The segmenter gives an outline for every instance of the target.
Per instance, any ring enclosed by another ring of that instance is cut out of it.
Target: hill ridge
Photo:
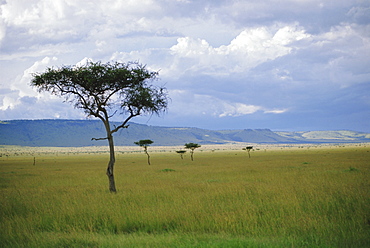
[[[359,132],[346,130],[330,131],[301,131],[295,132],[273,131],[267,128],[259,129],[212,130],[203,129],[194,127],[174,127],[152,126],[130,122],[128,129],[122,129],[115,134],[115,145],[120,146],[134,146],[134,142],[143,139],[150,139],[154,141],[153,145],[183,145],[189,142],[204,144],[223,144],[236,142],[280,144],[285,143],[349,143],[370,142],[370,134]],[[0,145],[41,146],[68,147],[93,146],[107,145],[107,141],[95,141],[90,139],[95,138],[101,138],[106,136],[103,123],[99,120],[46,119],[32,120],[10,120],[0,121]],[[112,122],[111,125],[119,125],[119,122]]]

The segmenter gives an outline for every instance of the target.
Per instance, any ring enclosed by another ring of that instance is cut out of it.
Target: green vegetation
[[[152,153],[153,166],[145,166],[145,158],[135,153],[124,153],[116,157],[116,184],[121,190],[116,194],[109,194],[105,184],[107,180],[101,171],[101,165],[109,154],[82,154],[36,155],[36,166],[33,165],[34,154],[20,153],[0,157],[0,247],[370,247],[370,147],[363,146],[338,148],[255,150],[251,159],[245,160],[245,151],[205,151],[198,153],[196,161],[180,160],[176,152]]]
[[[165,172],[173,172],[176,170],[172,169],[169,169],[167,168],[160,171]]]

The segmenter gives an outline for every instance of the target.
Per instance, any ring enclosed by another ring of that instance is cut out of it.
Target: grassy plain
[[[0,170],[0,247],[370,247],[370,148],[369,144],[347,147],[261,149],[251,152],[251,158],[242,150],[195,151],[193,162],[187,153],[183,159],[174,152],[151,152],[152,165],[148,165],[144,153],[119,152],[115,169],[117,194],[108,193],[108,181],[104,173],[109,155],[105,152],[75,153],[79,149],[67,151],[39,152],[33,149],[0,147]]]

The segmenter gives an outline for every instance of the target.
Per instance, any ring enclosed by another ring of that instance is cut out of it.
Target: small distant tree
[[[186,143],[185,146],[186,149],[190,149],[191,151],[190,150],[191,154],[191,159],[193,162],[193,157],[194,151],[195,149],[201,147],[201,145],[194,143]]]
[[[183,154],[187,152],[184,150],[179,150],[175,152],[179,154],[180,154],[181,159],[183,159]]]
[[[144,152],[145,152],[148,158],[148,163],[150,166],[150,156],[148,152],[147,151],[148,146],[149,146],[153,143],[154,143],[153,141],[149,139],[144,139],[146,140],[140,140],[137,142],[133,142],[137,145],[139,145],[139,146],[144,148]]]
[[[248,152],[249,159],[250,157],[250,150],[253,149],[253,146],[248,146],[245,148],[242,149],[245,150]]]

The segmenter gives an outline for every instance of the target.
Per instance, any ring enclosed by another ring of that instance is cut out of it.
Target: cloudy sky
[[[77,64],[89,60],[106,62],[111,61],[139,61],[152,70],[159,71],[160,84],[167,88],[171,99],[167,113],[161,117],[147,116],[137,118],[132,121],[149,125],[172,126],[187,126],[212,129],[268,128],[274,130],[302,131],[313,130],[350,130],[370,132],[370,1],[364,0],[159,0],[0,0],[0,120],[60,118],[85,119],[83,112],[75,109],[61,99],[46,93],[41,94],[29,86],[32,73],[45,71],[46,67]]]

